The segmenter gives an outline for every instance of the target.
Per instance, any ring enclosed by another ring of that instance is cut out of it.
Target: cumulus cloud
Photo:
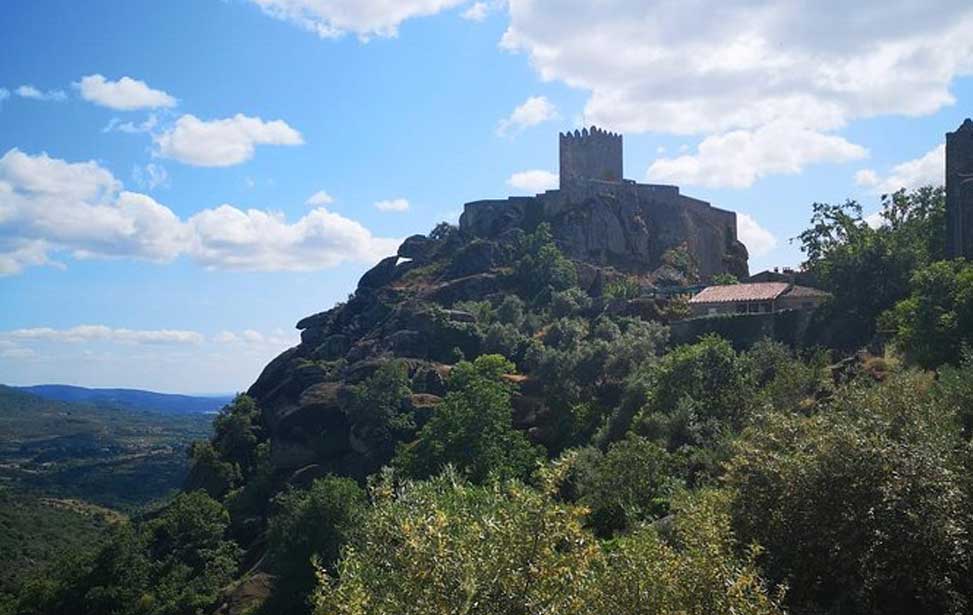
[[[289,22],[316,34],[322,38],[337,38],[349,32],[364,40],[374,37],[395,37],[401,23],[408,19],[432,15],[461,4],[467,0],[396,0],[392,2],[385,0],[250,0],[267,14],[275,18]]]
[[[461,14],[462,18],[471,21],[479,22],[485,19],[489,12],[489,6],[484,2],[475,2]]]
[[[106,341],[139,344],[199,344],[204,336],[194,331],[168,329],[152,330],[136,330],[124,328],[114,328],[103,325],[80,325],[66,329],[58,329],[45,327],[18,329],[2,333],[4,337],[14,340],[40,340],[75,343],[95,341]]]
[[[758,224],[756,220],[751,216],[745,213],[737,213],[737,230],[739,240],[746,245],[750,256],[762,256],[773,250],[777,245],[778,241],[772,233]]]
[[[498,124],[497,133],[502,136],[507,136],[518,133],[527,128],[558,117],[556,108],[546,97],[540,96],[530,97],[523,103],[514,109],[510,116],[501,120]]]
[[[754,130],[738,130],[705,138],[699,145],[695,154],[656,159],[647,170],[647,178],[651,181],[713,187],[747,188],[761,177],[771,174],[799,174],[806,165],[821,162],[845,162],[863,158],[868,155],[867,150],[838,136],[821,134],[791,122],[778,121]]]
[[[229,118],[205,121],[188,114],[180,117],[175,124],[153,138],[160,156],[177,160],[190,165],[209,167],[224,167],[239,164],[252,158],[256,145],[300,145],[304,143],[301,134],[282,120],[265,121],[258,117],[249,117],[242,114]]]
[[[374,207],[380,211],[385,212],[404,212],[408,210],[410,206],[408,200],[401,198],[394,198],[396,199],[382,200],[374,203]]]
[[[165,263],[185,254],[207,268],[258,270],[316,270],[349,261],[371,262],[395,252],[399,240],[374,236],[358,222],[318,207],[292,223],[281,213],[252,209],[244,211],[228,204],[200,211],[185,220],[146,194],[126,191],[113,175],[94,161],[71,163],[42,154],[33,156],[12,148],[0,160],[0,275],[16,274],[31,266],[60,264],[51,256],[64,251],[76,259],[97,258],[133,258]]]
[[[945,166],[945,145],[940,144],[922,156],[896,165],[891,170],[887,176],[882,177],[872,169],[862,169],[855,174],[855,181],[858,185],[868,188],[876,194],[890,194],[904,188],[909,190],[928,185],[938,186],[943,184],[945,180],[944,172]]]
[[[0,160],[0,273],[17,273],[25,267],[47,262],[49,251],[66,250],[76,258],[112,257],[125,256],[156,261],[169,261],[178,254],[184,242],[184,227],[172,211],[145,195],[122,191],[121,185],[111,173],[94,162],[70,163],[41,154],[34,157],[12,148]]]
[[[949,87],[956,77],[973,74],[973,5],[965,0],[943,0],[933,9],[919,0],[840,2],[774,2],[687,0],[676,4],[659,0],[607,0],[596,2],[549,0],[515,0],[508,3],[511,21],[500,43],[504,49],[525,54],[543,81],[558,81],[589,93],[582,121],[629,133],[651,132],[726,136],[740,130],[752,133],[784,121],[818,134],[817,143],[837,156],[818,156],[813,162],[848,160],[849,145],[825,140],[853,120],[886,115],[918,116],[931,114],[955,102]],[[660,173],[693,176],[696,162],[691,158],[657,168]],[[794,168],[794,160],[756,175]],[[733,179],[735,185],[750,181]]]
[[[176,106],[178,101],[166,92],[149,87],[146,82],[125,76],[116,81],[110,81],[100,74],[95,74],[82,77],[76,85],[79,89],[83,99],[98,105],[118,110],[126,111],[150,108],[168,108]]]
[[[517,0],[509,3],[511,22],[500,43],[508,50],[524,52],[544,80],[557,80],[592,92],[585,108],[586,121],[629,132],[712,133],[742,128],[754,128],[785,118],[816,130],[836,129],[851,119],[887,114],[924,115],[955,101],[948,88],[954,76],[973,73],[973,6],[965,0],[943,0],[931,11],[928,3],[916,1],[886,2],[882,0],[754,3],[748,0],[663,2],[659,0],[605,0],[601,2],[571,2],[569,11],[561,0]]]
[[[335,199],[330,194],[323,190],[320,190],[312,195],[305,201],[305,205],[316,207],[326,205],[333,203]]]
[[[194,214],[188,221],[193,230],[192,257],[208,268],[270,271],[275,270],[305,271],[331,267],[347,261],[372,262],[394,253],[401,240],[375,237],[359,223],[322,208],[315,209],[293,223],[288,223],[282,213],[251,209],[244,211],[230,205],[221,206]]]
[[[0,88],[0,103],[1,103],[8,98],[9,98],[10,94],[8,90],[4,88]]]
[[[559,178],[558,174],[543,170],[529,170],[515,173],[506,181],[509,187],[534,193],[539,193],[549,189],[557,188],[559,184]]]
[[[30,84],[26,84],[17,88],[15,92],[19,97],[43,101],[61,101],[66,100],[66,95],[64,91],[58,90],[42,91]]]

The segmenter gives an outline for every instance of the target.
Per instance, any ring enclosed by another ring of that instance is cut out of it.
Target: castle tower
[[[623,151],[622,136],[593,127],[577,131],[559,134],[559,156],[560,188],[564,190],[582,180],[597,180],[619,182],[623,179]]]
[[[973,260],[973,121],[968,119],[954,132],[946,134],[946,254],[950,258],[964,258]]]

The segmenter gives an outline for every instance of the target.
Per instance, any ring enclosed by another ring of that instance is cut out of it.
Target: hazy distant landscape
[[[161,395],[142,391],[99,391],[70,387],[0,387],[0,529],[0,571],[0,592],[9,589],[17,579],[46,564],[55,553],[74,548],[81,550],[94,544],[109,524],[160,503],[182,485],[188,470],[188,447],[193,440],[205,439],[210,434],[213,414],[226,400]],[[70,398],[76,401],[59,401],[50,397]]]

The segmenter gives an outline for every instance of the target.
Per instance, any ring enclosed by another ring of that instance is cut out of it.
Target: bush
[[[973,343],[973,265],[962,260],[936,262],[915,272],[910,281],[910,296],[896,304],[894,308],[883,316],[882,326],[894,332],[894,342],[909,360],[925,368],[935,368],[946,363],[955,364],[960,361],[962,346]]]
[[[415,442],[399,447],[394,464],[408,475],[417,478],[425,478],[439,473],[449,464],[475,482],[483,482],[489,477],[507,478],[528,476],[540,455],[539,451],[529,443],[525,435],[513,427],[510,402],[512,387],[503,376],[514,372],[514,366],[500,355],[481,355],[473,363],[461,362],[451,371],[448,384],[449,391],[425,426],[421,429]]]
[[[308,490],[289,490],[277,496],[274,502],[277,512],[271,517],[267,536],[269,545],[268,556],[271,568],[277,578],[271,598],[265,608],[269,612],[309,612],[308,598],[315,585],[315,564],[331,572],[335,569],[340,549],[347,541],[362,519],[367,505],[364,491],[352,480],[330,476],[315,480]]]
[[[590,510],[588,522],[598,536],[609,537],[615,532],[628,529],[639,522],[652,520],[667,514],[671,492],[678,483],[675,465],[669,454],[659,445],[630,433],[625,439],[612,444],[604,454],[594,447],[581,450],[575,455],[571,475],[577,501]]]
[[[427,483],[379,484],[375,493],[376,506],[367,516],[360,537],[349,547],[336,575],[322,570],[315,600],[320,615],[440,615],[444,613],[467,613],[473,615],[503,615],[537,613],[576,615],[625,613],[652,615],[684,613],[735,613],[746,615],[781,614],[776,599],[768,596],[750,557],[736,558],[722,497],[710,493],[681,502],[676,515],[674,541],[666,542],[651,528],[642,529],[604,548],[583,529],[583,509],[559,503],[552,496],[566,468],[563,464],[545,472],[541,492],[514,482],[475,488],[449,472]]]
[[[767,549],[764,569],[772,583],[788,585],[789,602],[796,612],[873,613],[967,613],[971,587],[969,578],[971,511],[965,460],[950,410],[932,401],[928,376],[903,373],[880,385],[859,383],[841,392],[830,408],[811,417],[770,415],[761,426],[750,429],[737,457],[729,464],[727,483],[737,492],[733,502],[733,521],[740,540],[757,542]]]

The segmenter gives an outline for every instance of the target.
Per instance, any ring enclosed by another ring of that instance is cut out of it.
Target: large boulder
[[[420,260],[426,260],[435,246],[435,242],[424,235],[418,234],[409,237],[405,239],[398,249],[398,257]]]
[[[398,262],[399,256],[395,255],[383,259],[375,266],[364,274],[361,278],[358,284],[359,288],[366,288],[377,289],[391,282],[396,277],[396,266]]]

